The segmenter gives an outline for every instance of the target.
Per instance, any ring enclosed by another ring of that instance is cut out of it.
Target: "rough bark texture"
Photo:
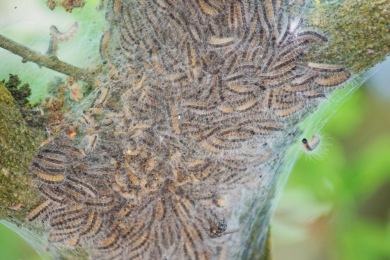
[[[19,223],[24,221],[34,205],[41,197],[44,205],[29,218],[42,218],[45,222],[53,249],[67,256],[80,254],[78,249],[63,251],[64,247],[81,246],[92,258],[116,257],[120,258],[139,257],[144,259],[221,258],[234,256],[249,259],[269,258],[269,248],[266,244],[270,216],[286,149],[297,140],[299,123],[320,104],[320,100],[348,78],[349,74],[340,64],[347,64],[350,71],[361,72],[385,57],[388,52],[389,22],[389,2],[343,1],[338,4],[315,5],[302,24],[295,17],[299,16],[301,6],[288,6],[282,1],[187,1],[174,4],[169,1],[122,1],[109,1],[107,7],[109,28],[102,40],[101,51],[107,62],[108,73],[100,76],[102,82],[93,98],[86,99],[84,106],[90,110],[69,112],[65,122],[67,127],[43,147],[33,161],[32,172],[41,192],[35,189],[28,169],[42,139],[32,139],[28,127],[24,125],[19,111],[6,89],[0,85],[1,126],[0,139],[2,159],[0,185],[2,195],[0,217]],[[359,20],[369,22],[371,37],[355,23],[348,22],[360,14]],[[13,205],[23,204],[22,210],[14,214]],[[70,139],[67,131],[75,131],[77,137]],[[15,163],[18,154],[23,154],[21,162]],[[324,32],[325,37],[307,27]]]

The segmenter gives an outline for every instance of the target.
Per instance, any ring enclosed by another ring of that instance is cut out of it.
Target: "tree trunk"
[[[287,150],[300,136],[299,124],[320,106],[320,102],[349,79],[383,59],[389,52],[389,2],[348,0],[337,3],[318,3],[304,6],[300,1],[279,1],[263,0],[223,1],[115,0],[106,4],[108,29],[101,40],[101,52],[105,65],[101,74],[96,76],[99,86],[82,102],[81,109],[73,109],[65,113],[60,125],[42,145],[44,133],[24,124],[19,110],[5,86],[0,84],[0,185],[1,219],[20,224],[30,219],[27,229],[47,235],[52,254],[70,258],[74,257],[139,259],[270,259],[269,236],[269,223],[276,197],[287,176],[283,162],[289,160]],[[92,75],[61,63],[62,71],[90,82]],[[22,56],[24,52],[16,50],[6,39],[0,38],[0,46]],[[38,56],[41,65],[46,66],[45,57]],[[15,212],[15,205],[23,205],[21,210]],[[30,54],[24,59],[36,62]]]

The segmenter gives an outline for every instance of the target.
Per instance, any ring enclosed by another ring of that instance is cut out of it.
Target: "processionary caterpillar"
[[[54,39],[55,40],[59,42],[67,41],[74,37],[78,31],[79,27],[79,25],[76,21],[71,27],[68,32],[64,33],[62,33],[58,30],[56,26],[52,25],[50,28],[50,34]]]
[[[79,28],[79,25],[76,21],[71,27],[67,33],[62,33],[58,30],[56,26],[52,25],[50,28],[50,33],[51,37],[48,50],[46,51],[47,55],[52,56],[56,56],[57,54],[58,47],[58,43],[61,42],[67,41],[74,37],[76,33],[77,33]]]
[[[309,142],[306,138],[302,139],[302,146],[304,151],[307,152],[311,152],[315,150],[317,148],[320,143],[320,137],[316,135],[313,135],[312,139]]]

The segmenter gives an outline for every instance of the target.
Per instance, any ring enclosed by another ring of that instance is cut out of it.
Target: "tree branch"
[[[0,34],[0,47],[9,51],[23,58],[22,61],[23,63],[28,62],[33,62],[37,64],[53,70],[59,72],[77,79],[83,80],[90,85],[94,85],[94,76],[84,69],[82,69],[67,63],[60,60],[55,56],[51,57],[44,55],[30,49],[25,46],[18,43]]]

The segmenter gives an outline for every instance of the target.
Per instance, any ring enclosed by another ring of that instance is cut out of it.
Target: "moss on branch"
[[[20,221],[24,221],[29,211],[37,204],[41,194],[36,190],[32,184],[32,178],[28,171],[31,161],[43,139],[43,132],[29,127],[25,124],[19,108],[10,92],[5,87],[4,83],[0,82],[0,175],[0,219],[11,219]]]
[[[345,65],[353,72],[360,73],[372,67],[383,60],[390,53],[390,1],[382,0],[371,1],[363,0],[345,0],[334,3],[324,3],[318,4],[307,14],[308,24],[310,27],[317,28],[329,37],[330,41],[325,51],[321,53],[314,50],[308,59],[318,59],[324,62],[332,64],[336,63]]]

